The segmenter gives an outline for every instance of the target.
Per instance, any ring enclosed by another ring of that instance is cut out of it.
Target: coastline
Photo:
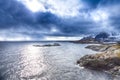
[[[89,45],[86,47],[84,48],[90,49],[94,51],[98,51],[97,52],[96,54],[86,55],[81,58],[77,61],[77,65],[78,63],[79,65],[80,66],[90,69],[94,70],[103,71],[108,73],[114,76],[120,76],[120,62],[119,64],[120,60],[120,45],[118,44],[100,44],[96,45],[92,44],[93,45]]]

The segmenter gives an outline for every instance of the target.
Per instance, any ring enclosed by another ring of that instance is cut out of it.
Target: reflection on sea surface
[[[37,75],[42,73],[43,71],[44,69],[45,71],[46,65],[44,63],[44,57],[42,53],[43,53],[43,50],[32,46],[30,45],[28,45],[24,47],[24,49],[21,54],[22,54],[21,57],[22,57],[21,60],[20,64],[23,68],[20,72],[21,77],[27,79],[28,78],[32,78]]]
[[[62,46],[43,47],[36,47],[32,45],[45,44],[47,43],[45,42],[12,42],[14,43],[8,42],[1,42],[0,45],[0,80],[112,80],[111,76],[102,72],[99,72],[81,68],[77,65],[76,66],[76,61],[81,57],[87,54],[96,53],[88,49],[83,48],[88,45],[82,44],[76,44],[65,42],[60,42],[60,45]],[[51,42],[46,42],[49,43]]]

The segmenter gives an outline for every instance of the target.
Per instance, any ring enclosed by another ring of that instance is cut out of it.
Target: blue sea
[[[54,42],[0,42],[0,80],[113,80],[111,76],[110,75],[103,72],[86,69],[82,67],[78,67],[80,66],[76,64],[76,61],[81,57],[87,54],[92,54],[97,53],[91,50],[83,48],[85,47],[89,44],[76,44],[68,42],[57,42],[55,43],[59,43],[62,46],[41,47],[33,46],[36,45],[53,44]]]

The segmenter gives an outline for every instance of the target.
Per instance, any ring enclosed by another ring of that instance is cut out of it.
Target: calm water
[[[81,57],[87,54],[96,53],[92,51],[84,48],[84,47],[88,45],[79,44],[75,44],[66,42],[58,42],[62,45],[61,46],[45,47],[36,47],[32,45],[38,44],[36,45],[40,44],[53,43],[51,42],[0,42],[0,80],[112,80],[110,76],[104,73],[100,72],[98,72],[81,68],[77,65],[76,66],[76,61]]]

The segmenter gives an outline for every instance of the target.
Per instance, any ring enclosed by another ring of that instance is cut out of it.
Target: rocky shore
[[[120,45],[118,44],[101,44],[97,45],[90,45],[85,48],[91,49],[95,51],[99,51],[98,52],[97,54],[87,55],[84,56],[77,61],[77,65],[78,64],[83,67],[90,69],[104,71],[113,75],[119,75],[120,77]]]

